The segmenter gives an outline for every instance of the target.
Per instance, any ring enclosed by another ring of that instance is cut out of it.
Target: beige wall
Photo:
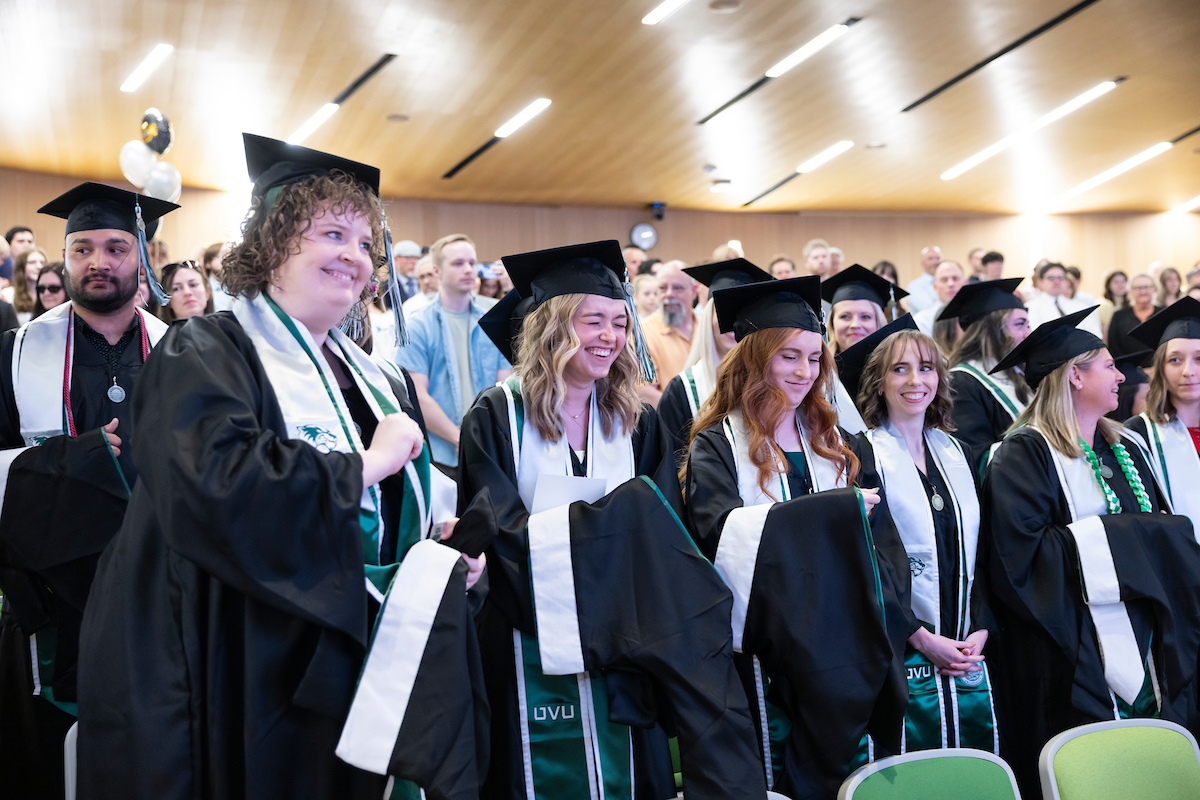
[[[965,261],[968,250],[977,246],[1005,253],[1007,275],[1027,274],[1029,267],[1043,256],[1079,266],[1084,271],[1086,289],[1099,296],[1103,273],[1116,268],[1139,272],[1155,261],[1174,265],[1184,272],[1200,259],[1200,214],[1124,213],[1028,217],[1001,215],[866,213],[731,213],[667,209],[666,218],[656,224],[660,241],[651,254],[662,259],[681,258],[690,263],[710,256],[717,245],[734,238],[743,242],[748,259],[765,267],[774,253],[790,253],[798,262],[805,241],[818,236],[843,249],[849,262],[869,266],[885,258],[897,263],[904,283],[917,275],[919,251],[928,244],[939,244],[946,257]],[[394,199],[387,206],[395,239],[411,238],[426,246],[447,233],[464,232],[477,242],[480,258],[495,259],[507,254],[606,238],[626,241],[633,224],[650,219],[641,209],[622,209],[481,205]],[[194,257],[207,245],[227,236],[245,205],[247,196],[199,189],[184,189],[181,210],[165,218],[161,234],[175,260]],[[40,205],[79,182],[76,178],[0,169],[0,232],[17,223],[33,227],[39,243],[61,249],[63,222],[35,213]]]

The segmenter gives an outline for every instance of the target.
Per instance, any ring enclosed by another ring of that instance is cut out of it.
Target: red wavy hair
[[[764,493],[773,498],[770,487],[776,475],[786,472],[787,457],[772,436],[790,407],[787,397],[768,377],[770,361],[800,330],[789,328],[771,328],[749,334],[728,353],[719,366],[715,390],[699,410],[691,430],[691,444],[699,432],[721,422],[733,411],[740,410],[748,433],[749,460],[758,468],[758,482]],[[857,476],[859,462],[853,452],[845,446],[838,431],[836,410],[828,400],[830,381],[834,379],[834,357],[828,346],[822,342],[819,373],[800,407],[814,453],[838,464],[838,476],[846,475],[847,484],[852,484]]]

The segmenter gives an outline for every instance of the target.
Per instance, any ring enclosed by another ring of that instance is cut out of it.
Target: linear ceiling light
[[[765,72],[768,78],[777,78],[823,49],[848,31],[850,23],[837,23],[804,45]]]
[[[646,25],[655,25],[662,21],[679,8],[683,6],[689,0],[665,0],[642,19],[642,23]]]
[[[1066,201],[1071,199],[1116,177],[1174,147],[1171,142],[1161,142],[1137,155],[1098,175],[1082,183],[1058,197],[1055,205],[1060,205]]]
[[[1171,210],[1176,213],[1185,213],[1193,211],[1200,208],[1200,196],[1199,196]]]
[[[336,112],[340,106],[335,103],[327,103],[313,115],[285,140],[288,144],[299,145]]]
[[[813,171],[847,150],[853,147],[854,143],[848,140],[843,140],[830,147],[798,166],[796,172],[800,174],[806,174]]]
[[[552,101],[546,98],[539,98],[531,103],[511,119],[494,132],[494,136],[498,138],[505,138],[512,134],[547,108]]]
[[[135,69],[121,86],[120,91],[128,93],[136,91],[150,75],[174,50],[173,45],[163,43],[157,45]]]
[[[851,26],[862,20],[858,17],[850,17],[844,22],[831,27],[770,68],[764,75],[746,89],[698,121],[698,124],[704,124],[763,86],[809,58],[843,35]]]
[[[1022,137],[1027,136],[1047,126],[1109,92],[1126,79],[1122,77],[1115,80],[1104,82],[1048,113],[1021,129],[965,160],[941,175],[942,180],[953,180],[978,165],[1005,150]]]

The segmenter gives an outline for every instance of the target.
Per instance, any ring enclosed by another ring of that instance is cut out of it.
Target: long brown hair
[[[938,380],[938,388],[932,401],[925,412],[924,427],[936,429],[949,433],[956,429],[952,418],[953,404],[950,393],[946,361],[933,339],[917,330],[901,330],[891,335],[878,346],[868,359],[861,373],[859,394],[857,402],[865,424],[872,429],[879,427],[888,419],[888,409],[884,393],[884,384],[889,371],[903,355],[906,347],[911,343],[916,349],[919,360],[930,362],[934,367]]]
[[[799,331],[789,328],[771,328],[749,334],[732,349],[721,362],[714,391],[698,412],[691,429],[689,452],[699,432],[722,422],[731,412],[740,410],[748,433],[748,449],[751,462],[757,467],[759,487],[769,496],[774,497],[770,489],[774,477],[786,471],[786,456],[772,436],[789,407],[786,395],[769,380],[768,373],[771,360]],[[820,360],[820,370],[800,408],[815,454],[838,464],[839,479],[844,473],[848,484],[854,482],[859,466],[858,459],[843,443],[837,428],[837,412],[828,399],[830,382],[835,378],[833,353],[823,342]]]
[[[948,357],[949,366],[953,367],[971,361],[978,361],[987,369],[992,368],[1001,358],[1015,347],[1017,343],[1006,327],[1010,316],[1017,309],[998,309],[969,324]],[[1013,367],[1001,373],[1012,382],[1018,399],[1024,404],[1028,403],[1032,393],[1022,374]]]

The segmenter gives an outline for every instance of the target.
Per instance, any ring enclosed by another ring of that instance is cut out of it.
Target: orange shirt
[[[691,339],[678,329],[668,327],[664,322],[661,311],[657,311],[649,317],[641,320],[643,334],[646,341],[648,352],[654,364],[656,375],[655,384],[659,390],[663,390],[671,379],[682,371],[691,347]],[[693,336],[697,326],[693,323]]]

